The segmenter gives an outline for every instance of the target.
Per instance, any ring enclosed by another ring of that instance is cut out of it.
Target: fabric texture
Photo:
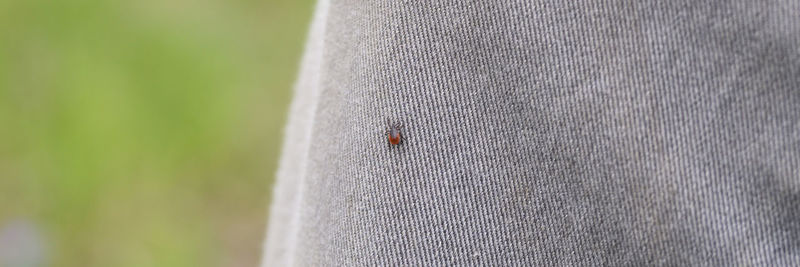
[[[707,1],[685,0],[659,1],[322,1],[318,3],[292,106],[270,214],[263,266],[463,265],[635,265],[800,265],[800,1]],[[386,139],[387,121],[403,123],[404,144],[392,147]]]

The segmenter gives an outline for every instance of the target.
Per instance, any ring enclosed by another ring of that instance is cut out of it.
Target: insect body
[[[402,123],[398,122],[399,123],[391,124],[387,119],[387,124],[388,128],[386,132],[386,133],[390,146],[397,145],[401,144],[405,139],[402,134],[401,131],[403,127]]]

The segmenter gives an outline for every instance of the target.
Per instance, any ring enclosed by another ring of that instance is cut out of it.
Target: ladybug
[[[387,137],[390,147],[392,146],[399,145],[405,141],[405,139],[401,132],[403,125],[400,121],[394,124],[391,124],[389,120],[387,118],[387,124],[388,128],[385,133]]]

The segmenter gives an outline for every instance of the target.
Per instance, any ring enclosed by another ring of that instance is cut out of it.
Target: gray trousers
[[[558,1],[521,0],[495,1],[320,1],[317,6],[291,108],[270,214],[263,264],[267,266],[456,265],[724,265],[800,265],[800,0]],[[387,141],[387,122],[403,124],[400,133],[405,140],[396,146]]]

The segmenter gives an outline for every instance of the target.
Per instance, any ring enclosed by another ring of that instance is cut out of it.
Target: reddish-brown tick
[[[401,131],[403,127],[402,123],[398,122],[394,124],[391,124],[389,120],[387,118],[387,124],[388,128],[386,132],[390,146],[394,145],[398,145],[402,143],[405,139],[401,132]]]

